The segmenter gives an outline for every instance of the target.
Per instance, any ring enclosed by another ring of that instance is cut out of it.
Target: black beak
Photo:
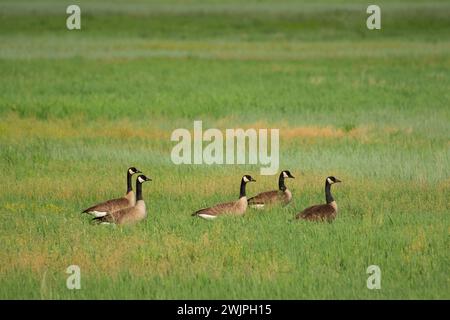
[[[257,181],[253,178],[252,177],[250,181],[255,182]]]
[[[291,178],[295,179],[296,178],[292,175],[290,175],[289,178]]]
[[[341,183],[342,181],[338,179],[335,179],[335,183]]]

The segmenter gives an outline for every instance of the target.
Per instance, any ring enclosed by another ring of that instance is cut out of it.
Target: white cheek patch
[[[243,178],[244,182],[249,182],[249,180],[245,175]]]
[[[131,174],[132,176],[133,172],[131,169],[130,169],[128,170],[129,174]]]
[[[283,176],[284,178],[288,178],[288,176],[286,172],[283,172]]]
[[[141,183],[145,182],[144,181],[144,179],[140,177],[138,177],[138,181]]]
[[[329,178],[327,178],[327,180],[329,184],[333,184],[333,181]]]

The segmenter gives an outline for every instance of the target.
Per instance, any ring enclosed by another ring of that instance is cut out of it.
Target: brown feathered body
[[[113,199],[100,203],[89,208],[84,210],[83,213],[93,214],[96,217],[100,217],[104,216],[108,213],[116,211],[123,209],[132,207],[135,205],[136,201],[135,193],[133,191],[129,191],[124,197]]]
[[[147,213],[145,203],[143,200],[138,200],[135,206],[108,213],[107,215],[93,219],[97,222],[102,223],[112,223],[121,225],[124,224],[133,224],[145,219],[147,217]]]
[[[252,177],[248,175],[244,175],[241,180],[240,189],[240,195],[237,201],[222,203],[216,205],[208,208],[201,209],[193,213],[192,216],[197,216],[206,219],[215,219],[217,216],[226,214],[238,216],[242,216],[245,212],[248,205],[248,201],[246,195],[246,185],[248,182],[255,181]]]
[[[342,181],[332,176],[328,176],[325,181],[325,194],[326,204],[315,205],[307,208],[302,211],[296,215],[296,219],[301,219],[313,221],[326,221],[330,222],[335,219],[338,211],[337,205],[331,193],[331,185],[335,183],[339,183]]]
[[[247,197],[242,197],[237,201],[218,204],[214,206],[207,208],[201,209],[197,211],[193,214],[206,219],[214,219],[219,215],[226,214],[235,215],[239,216],[244,214],[247,208]]]
[[[336,217],[338,209],[335,200],[331,203],[327,204],[315,205],[308,208],[297,214],[296,218],[301,219],[313,221],[325,221],[329,222],[333,221]]]
[[[268,206],[280,204],[284,206],[290,203],[292,199],[292,193],[287,189],[283,191],[281,190],[276,190],[264,192],[257,195],[249,199],[248,202],[249,206],[253,208],[260,208]]]

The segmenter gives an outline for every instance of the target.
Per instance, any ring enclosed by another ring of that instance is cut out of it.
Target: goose
[[[285,170],[280,173],[279,178],[279,190],[268,191],[259,194],[249,199],[248,203],[251,208],[263,209],[267,205],[271,205],[279,203],[285,206],[292,200],[292,194],[287,188],[285,184],[285,179],[290,178],[294,179],[295,177],[287,170]]]
[[[315,221],[327,221],[329,222],[335,219],[338,209],[336,202],[333,197],[331,193],[331,185],[333,184],[343,182],[333,176],[326,177],[325,188],[326,204],[316,205],[309,207],[305,209],[301,212],[296,215],[296,219],[301,219]]]
[[[93,221],[98,222],[104,224],[109,224],[113,223],[121,225],[122,224],[130,224],[138,222],[146,218],[147,215],[145,202],[144,202],[142,194],[142,183],[152,180],[144,175],[139,175],[136,181],[136,204],[132,207],[122,209],[115,211],[109,213],[104,216],[94,218]]]
[[[92,215],[95,217],[100,217],[105,216],[109,212],[116,211],[125,208],[134,206],[136,202],[136,198],[132,188],[132,176],[137,173],[141,173],[141,171],[134,167],[130,167],[127,171],[127,191],[126,195],[120,198],[114,199],[109,200],[102,203],[100,203],[89,208],[84,210],[82,213],[87,213]]]
[[[233,202],[221,203],[211,207],[207,208],[201,209],[192,214],[192,216],[197,216],[206,219],[214,219],[218,216],[224,214],[228,214],[240,216],[244,214],[247,208],[246,185],[249,182],[253,182],[257,181],[249,175],[244,175],[241,180],[240,189],[240,195],[238,200]]]

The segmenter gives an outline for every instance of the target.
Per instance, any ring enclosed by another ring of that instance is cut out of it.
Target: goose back
[[[247,208],[247,201],[246,197],[242,197],[237,201],[218,204],[214,206],[207,208],[201,209],[195,212],[193,216],[197,215],[203,218],[209,219],[208,218],[212,219],[222,214],[238,215],[243,215]]]
[[[279,190],[268,191],[261,193],[249,199],[248,202],[249,206],[255,208],[268,206],[278,204],[287,205],[292,199],[292,193],[287,189],[283,191]]]
[[[147,215],[145,203],[143,200],[139,200],[134,207],[125,208],[117,211],[111,212],[106,215],[102,217],[98,217],[94,219],[96,222],[103,223],[113,223],[121,225],[122,224],[129,224],[136,223],[140,221],[145,219]]]
[[[312,207],[307,208],[298,214],[297,214],[296,218],[299,219],[314,221],[331,221],[335,219],[337,214],[337,208],[330,203],[331,204],[325,204],[310,206]]]

